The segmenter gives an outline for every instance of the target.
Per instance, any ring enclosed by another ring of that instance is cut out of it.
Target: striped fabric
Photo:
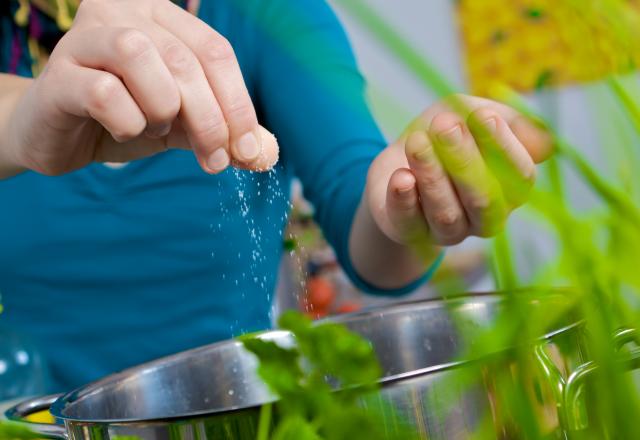
[[[0,71],[25,76],[37,76],[42,70],[50,52],[66,30],[70,28],[73,18],[81,0],[10,0],[1,2],[0,11]],[[183,7],[189,8],[190,0],[171,0]]]

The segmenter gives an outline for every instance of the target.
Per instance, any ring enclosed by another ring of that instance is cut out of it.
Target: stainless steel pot
[[[514,346],[508,340],[501,346],[484,349],[481,334],[499,320],[538,319],[542,322],[558,311],[567,309],[570,303],[565,292],[480,294],[449,299],[404,303],[344,316],[334,319],[370,340],[385,372],[380,393],[362,401],[367,408],[377,407],[385,416],[381,418],[388,433],[406,425],[416,429],[422,439],[468,439],[476,432],[489,414],[495,438],[513,438],[519,429],[511,423],[510,409],[502,405],[497,398],[503,386],[511,381],[524,381],[521,385],[538,417],[538,425],[551,436],[579,427],[580,421],[567,421],[564,392],[571,373],[585,368],[589,361],[583,347],[581,326],[563,312],[534,338],[525,338]],[[29,425],[44,436],[71,440],[105,440],[125,436],[135,436],[145,440],[234,440],[255,439],[260,405],[273,401],[274,397],[255,374],[256,360],[237,341],[231,340],[188,351],[121,372],[62,396],[51,396],[22,403],[7,412],[8,418],[16,420],[50,405],[51,412],[63,425]],[[284,331],[271,331],[261,336],[285,345],[294,343],[292,336]],[[513,349],[525,354],[528,365],[513,365],[514,359],[506,355]],[[524,316],[504,316],[515,309]],[[507,307],[517,300],[518,308]]]

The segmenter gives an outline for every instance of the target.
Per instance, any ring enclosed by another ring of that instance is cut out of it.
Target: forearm
[[[19,166],[14,156],[14,146],[17,141],[15,138],[15,130],[12,130],[12,124],[15,124],[14,113],[19,101],[33,80],[12,75],[6,74],[0,74],[0,179],[8,178],[25,170]]]
[[[438,247],[426,242],[418,242],[411,246],[402,245],[390,239],[377,225],[371,214],[366,198],[364,196],[357,211],[351,228],[349,250],[352,263],[357,273],[367,282],[381,289],[395,289],[404,287],[421,277],[437,258],[440,251]]]

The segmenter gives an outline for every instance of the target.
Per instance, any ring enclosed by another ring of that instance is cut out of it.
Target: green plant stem
[[[513,262],[514,258],[512,254],[509,242],[509,235],[507,231],[503,231],[494,238],[493,243],[494,262],[497,288],[501,290],[510,290],[515,289],[518,285],[518,279]]]
[[[622,83],[619,78],[615,76],[608,77],[607,83],[624,108],[627,112],[634,127],[639,134],[640,132],[640,108],[636,102],[636,101]]]
[[[256,440],[268,440],[271,426],[272,414],[272,404],[264,404],[260,409],[260,415],[257,435]]]
[[[362,0],[337,0],[338,4],[344,8],[354,19],[380,43],[387,48],[389,53],[400,61],[426,85],[430,87],[438,96],[443,97],[455,94],[456,88],[445,79],[432,64],[427,61],[409,42],[401,37],[381,16],[377,14],[371,6]]]

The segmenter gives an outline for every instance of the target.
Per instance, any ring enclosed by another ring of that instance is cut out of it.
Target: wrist
[[[10,177],[20,173],[26,170],[19,159],[19,150],[22,146],[21,137],[20,132],[24,123],[24,117],[29,117],[29,115],[24,113],[21,109],[26,94],[33,81],[29,79],[16,77],[11,77],[11,80],[3,81],[0,86],[0,179]],[[3,75],[3,80],[8,76]]]
[[[400,243],[390,237],[375,217],[380,213],[373,213],[367,197],[363,197],[356,213],[351,231],[350,242],[350,255],[353,267],[362,279],[368,283],[382,289],[397,289],[402,288],[421,278],[436,260],[440,252],[439,248],[428,243],[422,243],[418,246]]]
[[[0,143],[0,179],[12,177],[26,170],[26,167],[22,166],[17,158],[16,149],[15,134],[13,131],[2,128],[0,131],[0,136],[4,139]]]

